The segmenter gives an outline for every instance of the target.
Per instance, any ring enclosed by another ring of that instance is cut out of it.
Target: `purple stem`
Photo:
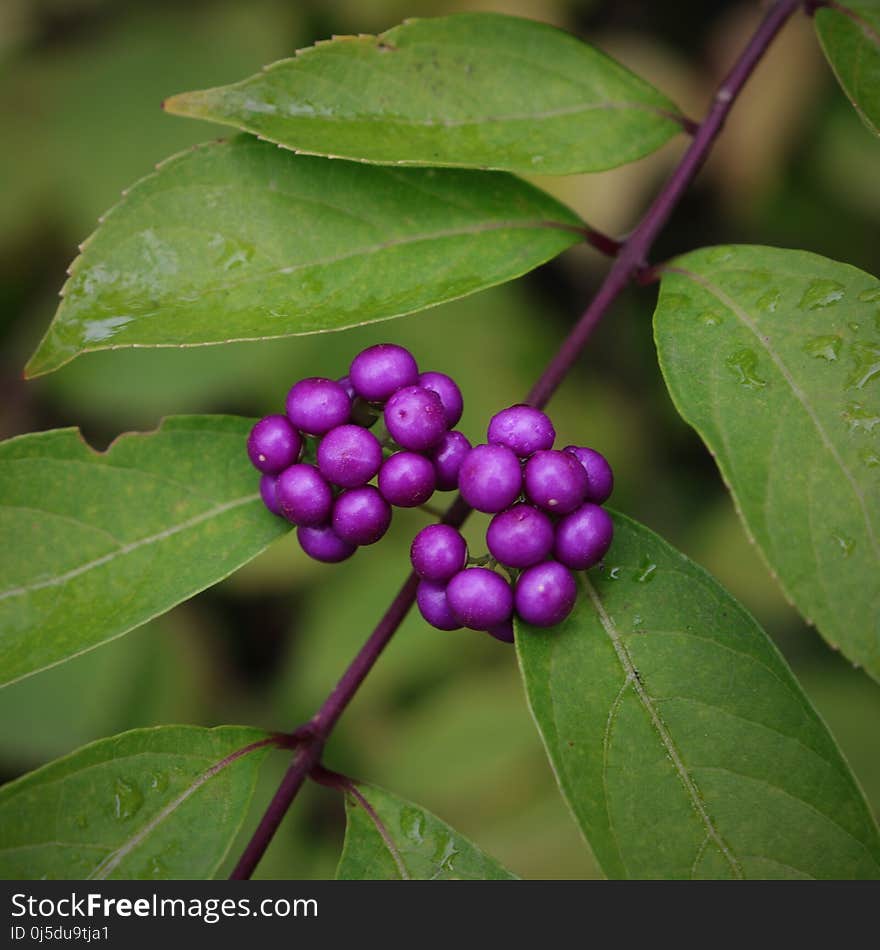
[[[778,32],[801,4],[802,0],[777,0],[718,89],[708,113],[697,129],[680,162],[636,228],[615,250],[615,259],[598,292],[528,395],[527,402],[538,408],[545,406],[576,360],[593,331],[622,290],[647,266],[647,256],[654,241],[704,162],[740,91]],[[331,731],[413,604],[418,580],[414,574],[410,574],[375,629],[309,724],[298,732],[305,733],[303,743],[232,874],[231,879],[248,879],[261,858],[290,805],[309,773],[319,764],[324,745]],[[460,527],[471,511],[459,496],[446,512],[443,522]]]

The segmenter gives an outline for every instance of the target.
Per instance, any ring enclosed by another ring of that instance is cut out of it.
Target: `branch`
[[[529,393],[527,403],[540,409],[546,405],[580,354],[593,331],[624,288],[646,270],[648,254],[656,238],[705,161],[739,93],[780,29],[801,5],[801,0],[777,0],[716,92],[707,115],[695,130],[690,146],[639,224],[620,245],[609,238],[606,252],[614,255],[614,261],[595,297]],[[303,741],[293,762],[231,876],[233,880],[249,878],[307,776],[320,765],[321,753],[330,733],[413,604],[419,579],[411,572],[384,616],[312,720],[295,732]],[[471,510],[459,496],[443,516],[443,522],[460,528]]]

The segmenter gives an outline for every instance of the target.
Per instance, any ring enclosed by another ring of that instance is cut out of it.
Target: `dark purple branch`
[[[637,227],[622,244],[613,243],[615,260],[595,297],[528,395],[527,403],[540,408],[547,403],[578,357],[594,329],[624,288],[646,268],[648,254],[658,234],[704,162],[737,96],[779,30],[800,6],[801,0],[777,0],[718,89],[709,110],[678,165]],[[376,628],[311,721],[295,733],[304,736],[302,745],[232,875],[233,880],[247,878],[255,868],[293,799],[309,773],[319,765],[323,747],[331,731],[413,604],[418,580],[411,573]],[[458,528],[471,511],[459,496],[448,510],[442,521]]]

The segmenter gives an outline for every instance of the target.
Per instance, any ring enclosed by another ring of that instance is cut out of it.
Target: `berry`
[[[535,408],[525,405],[514,405],[496,414],[490,422],[488,429],[488,443],[505,445],[513,451],[521,458],[526,458],[538,451],[551,449],[556,435],[555,430],[548,416]]]
[[[355,553],[356,546],[338,537],[328,524],[317,527],[300,526],[297,530],[297,539],[304,552],[314,559],[326,563],[337,563],[345,560]]]
[[[302,446],[302,439],[300,435],[285,416],[276,414],[263,418],[254,425],[247,440],[247,451],[252,464],[260,471],[266,474],[274,475],[295,462],[299,456]]]
[[[432,524],[422,529],[416,536],[411,545],[410,556],[413,569],[422,579],[438,582],[446,582],[464,568],[467,556],[467,546],[460,533],[449,525],[441,524]]]
[[[317,464],[323,476],[330,482],[344,488],[354,488],[365,484],[375,476],[382,463],[382,452],[381,445],[373,434],[358,425],[345,424],[331,430],[322,438],[317,451]]]
[[[336,380],[343,389],[351,402],[353,403],[357,397],[357,394],[350,380],[349,376],[344,376]]]
[[[573,608],[577,594],[576,583],[571,573],[561,564],[554,561],[547,561],[527,569],[518,577],[514,595],[516,611],[520,618],[534,626],[543,627],[555,626],[567,617]]]
[[[601,561],[610,546],[613,535],[613,522],[608,512],[596,504],[588,502],[560,520],[556,527],[556,536],[554,554],[558,561],[574,570],[586,570]]]
[[[613,489],[613,473],[610,465],[604,456],[597,451],[589,447],[567,446],[563,451],[568,452],[577,458],[587,473],[588,481],[587,499],[597,504],[603,504],[610,496]]]
[[[554,539],[554,528],[549,516],[528,504],[520,503],[494,516],[489,526],[486,537],[488,549],[499,562],[513,568],[523,568],[528,567],[546,559],[553,547]]]
[[[414,385],[418,380],[419,371],[415,360],[408,350],[395,344],[378,344],[364,350],[355,357],[350,367],[349,378],[356,392],[365,399],[372,402],[384,402],[397,390],[403,387]]]
[[[415,453],[403,451],[390,456],[381,466],[378,479],[378,488],[383,497],[393,505],[406,508],[416,507],[427,501],[433,493],[436,479],[433,465],[426,457]]]
[[[514,633],[512,619],[509,619],[494,627],[490,628],[487,632],[496,639],[503,642],[510,643],[514,643]]]
[[[260,477],[259,489],[261,497],[266,508],[272,513],[276,515],[283,515],[277,500],[276,491],[276,477],[265,474]]]
[[[417,605],[424,619],[435,628],[442,630],[455,630],[460,629],[462,625],[450,610],[447,600],[445,584],[426,580],[422,580],[418,586],[416,594]]]
[[[322,435],[331,429],[347,422],[351,412],[351,402],[343,386],[333,380],[313,377],[304,379],[296,383],[287,394],[286,409],[288,417],[294,426],[307,433],[314,435]]]
[[[396,391],[386,403],[384,414],[386,426],[391,437],[403,448],[415,451],[426,451],[439,443],[447,429],[442,401],[436,393],[418,386],[408,386]]]
[[[336,534],[345,541],[360,546],[377,542],[386,532],[391,520],[391,508],[376,488],[370,485],[347,490],[339,495],[333,507],[332,518],[332,527]]]
[[[451,429],[456,425],[462,416],[463,408],[463,400],[461,392],[458,386],[448,375],[437,372],[425,372],[418,377],[418,385],[436,393],[440,397],[444,412],[447,427]]]
[[[474,447],[463,460],[459,474],[459,489],[465,500],[475,509],[489,513],[499,512],[509,507],[520,495],[522,488],[522,474],[519,460],[513,451],[505,446],[484,444]]]
[[[571,453],[555,450],[543,450],[535,453],[526,464],[524,472],[525,491],[528,499],[538,506],[553,513],[566,514],[578,507],[584,500],[588,486],[587,473],[577,459]]]
[[[450,491],[458,488],[460,468],[465,457],[471,449],[471,445],[468,439],[458,430],[446,432],[436,447],[432,449],[429,456],[434,466],[436,477],[436,488],[441,491]]]
[[[312,465],[301,463],[289,467],[278,476],[276,482],[276,495],[278,507],[285,518],[301,526],[315,526],[324,523],[330,515],[333,502],[333,495],[330,487],[317,469]]]
[[[452,613],[463,625],[472,629],[487,631],[498,626],[510,618],[513,608],[513,594],[509,584],[498,574],[486,568],[475,567],[462,570],[451,579],[446,589],[447,602]]]

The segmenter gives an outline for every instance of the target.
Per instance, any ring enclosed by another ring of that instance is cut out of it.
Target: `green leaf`
[[[347,824],[343,850],[337,870],[337,879],[428,880],[491,880],[516,879],[513,875],[469,841],[431,813],[414,804],[398,798],[375,786],[358,783],[345,792]]]
[[[655,320],[655,332],[661,366],[674,403],[683,417],[696,428],[716,458],[742,518],[788,597],[833,645],[880,680],[880,444],[880,281],[856,268],[804,252],[761,247],[739,246],[700,250],[676,259],[664,273]]]
[[[846,0],[846,2],[820,7],[814,17],[816,29],[825,54],[842,88],[867,127],[876,134],[880,134],[880,2],[876,0]]]
[[[380,35],[345,36],[321,43],[236,84],[175,96],[164,103],[171,113],[225,123],[300,152],[386,164],[474,167],[552,174],[601,171],[638,159],[654,151],[682,129],[682,118],[675,105],[664,95],[600,51],[547,24],[491,13],[468,13],[433,19],[413,19]]]
[[[242,727],[201,728],[188,726],[166,726],[131,731],[93,743],[0,788],[0,879],[210,879],[224,857],[248,809],[259,765],[270,743],[263,732]]]
[[[223,416],[184,416],[167,419],[156,432],[123,435],[104,454],[93,451],[74,428],[25,435],[0,444],[0,575],[4,578],[0,604],[0,684],[8,683],[64,660],[134,628],[221,579],[258,554],[290,526],[266,511],[258,495],[258,477],[248,462],[244,443],[253,420]]]
[[[862,794],[838,748],[775,647],[754,620],[713,578],[640,524],[618,515],[614,542],[602,568],[580,576],[581,592],[573,614],[560,627],[546,630],[517,625],[517,649],[531,707],[565,798],[607,876],[617,878],[880,878],[880,836]]]
[[[211,144],[169,159],[152,175],[136,184],[87,243],[72,266],[57,315],[26,370],[31,376],[53,371],[82,352],[125,346],[183,346],[285,336],[340,329],[416,311],[515,278],[551,258],[583,237],[580,219],[549,196],[508,174],[454,170],[385,168],[295,155],[244,135],[229,143]]]

